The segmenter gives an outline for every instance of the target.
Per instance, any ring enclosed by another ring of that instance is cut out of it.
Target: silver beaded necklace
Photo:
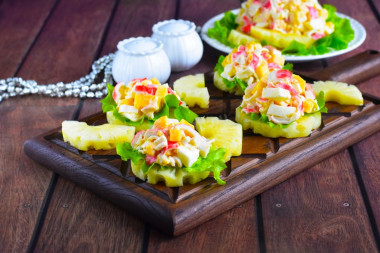
[[[55,84],[39,85],[35,80],[24,80],[18,77],[14,77],[5,79],[0,79],[0,102],[11,97],[27,95],[32,94],[36,94],[53,97],[69,97],[92,98],[100,98],[108,94],[107,83],[113,84],[112,73],[112,64],[114,57],[114,53],[111,53],[100,58],[93,63],[91,72],[85,76],[75,81],[67,83],[59,82]],[[104,70],[104,76],[101,82],[95,83],[98,76]]]

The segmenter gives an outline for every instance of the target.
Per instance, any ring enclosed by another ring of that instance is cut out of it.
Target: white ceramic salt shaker
[[[165,83],[168,80],[171,70],[170,62],[163,48],[162,42],[149,37],[139,37],[135,38],[133,37],[119,42],[117,45],[118,50],[113,61],[112,70],[113,77],[117,83],[118,82],[122,81],[126,83],[130,82],[133,78],[148,78],[150,79],[156,77],[161,83]]]
[[[153,33],[152,37],[156,39],[161,41],[164,45],[164,49],[169,58],[171,65],[171,71],[182,71],[187,70],[191,68],[199,62],[203,54],[203,45],[201,40],[199,36],[195,30],[196,26],[193,22],[182,20],[175,20],[173,19],[160,22],[154,25],[152,29]]]

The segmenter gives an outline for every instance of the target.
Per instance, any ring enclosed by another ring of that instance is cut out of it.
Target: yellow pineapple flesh
[[[306,48],[310,47],[314,42],[314,40],[310,37],[300,35],[292,34],[286,34],[273,30],[262,28],[256,26],[252,26],[250,30],[250,32],[251,36],[252,36],[259,41],[263,41],[263,40],[267,41],[270,45],[272,45],[277,48],[283,49],[290,45],[290,43],[294,40],[301,43],[305,45]]]
[[[311,134],[312,130],[317,129],[321,124],[322,120],[320,111],[312,114],[307,114],[297,120],[293,122],[288,126],[282,129],[279,125],[272,127],[267,123],[262,122],[257,120],[252,120],[249,115],[242,111],[241,107],[236,108],[236,121],[241,124],[244,130],[252,129],[254,133],[260,134],[264,136],[273,138],[282,137],[290,138],[305,137]]]
[[[144,173],[141,168],[141,164],[134,164],[132,161],[131,165],[132,171],[134,175],[142,180],[146,181],[151,184],[156,184],[159,182],[164,182],[167,187],[176,187],[183,186],[185,183],[194,184],[208,177],[210,173],[209,171],[201,172],[188,172],[181,168],[169,168],[163,169],[157,164],[153,165],[147,173]]]
[[[132,126],[105,124],[97,126],[89,126],[86,122],[72,121],[62,121],[62,130],[63,140],[78,149],[84,151],[91,149],[100,150],[104,150],[115,149],[117,142],[131,142],[134,136],[135,128]]]
[[[197,105],[201,108],[208,108],[210,95],[209,96],[208,90],[205,86],[204,74],[198,74],[194,75],[190,75],[182,77],[175,81],[173,86],[174,90],[189,107],[193,107]]]
[[[221,120],[216,117],[197,117],[196,120],[196,127],[198,132],[203,136],[209,139],[214,139],[212,146],[216,148],[224,148],[226,151],[225,155],[223,158],[225,162],[230,160],[231,156],[237,156],[241,155],[242,149],[242,137],[243,135],[242,130],[242,126],[230,120]]]
[[[251,36],[245,34],[241,32],[234,29],[232,29],[227,39],[229,42],[236,46],[240,45],[244,45],[250,42],[255,42],[256,40]]]
[[[324,92],[325,101],[329,101],[338,103],[344,105],[363,105],[363,99],[362,94],[358,88],[354,85],[350,85],[346,83],[341,82],[329,81],[318,81],[313,83],[313,88],[315,93],[318,94],[322,91]]]

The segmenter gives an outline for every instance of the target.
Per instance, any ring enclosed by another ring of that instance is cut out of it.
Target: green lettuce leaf
[[[220,75],[224,70],[224,66],[223,68],[222,62],[224,61],[225,57],[226,56],[220,55],[220,58],[219,56],[218,61],[214,69],[214,71],[218,73]]]
[[[199,156],[198,160],[190,167],[185,167],[185,171],[186,170],[191,173],[192,172],[201,172],[208,171],[213,172],[214,179],[216,180],[219,185],[223,185],[226,183],[220,177],[221,171],[223,170],[227,167],[225,163],[224,162],[223,157],[225,153],[225,149],[224,148],[220,148],[216,150],[212,148],[211,148],[208,154],[205,158]]]
[[[224,70],[222,63],[225,58],[225,56],[221,55],[219,58],[217,63],[215,67],[214,66],[214,71],[218,73],[222,79],[224,83],[228,89],[232,89],[236,87],[236,85],[240,86],[243,91],[247,88],[248,84],[245,82],[235,77],[233,80],[234,81],[229,81],[229,80],[221,76]]]
[[[293,72],[293,64],[289,63],[286,63],[283,67],[282,69],[285,70],[290,70],[288,71]]]
[[[227,167],[223,161],[223,157],[225,153],[225,149],[221,148],[215,150],[211,148],[208,154],[205,158],[199,156],[198,160],[190,167],[181,167],[190,173],[195,172],[207,172],[205,171],[213,172],[213,175],[218,184],[223,185],[226,183],[220,177],[221,171]],[[116,147],[117,154],[125,161],[131,160],[135,164],[141,163],[141,168],[144,173],[148,173],[149,170],[156,164],[160,166],[164,171],[164,169],[173,168],[169,166],[163,166],[157,163],[147,164],[145,159],[145,155],[138,152],[137,150],[133,149],[130,143],[124,142],[126,143],[118,143]]]
[[[116,108],[116,103],[113,98],[112,96],[114,88],[115,87],[110,84],[107,84],[108,93],[106,97],[100,101],[102,104],[102,109],[104,113],[109,111],[113,111],[113,108]]]
[[[328,110],[325,106],[325,102],[324,93],[322,90],[316,97],[317,103],[319,108],[318,112],[325,113],[329,112],[328,111]]]
[[[214,23],[214,27],[209,29],[207,33],[210,38],[213,38],[226,45],[231,47],[235,46],[232,44],[227,40],[230,33],[232,29],[235,29],[238,25],[235,21],[237,15],[233,14],[231,11],[227,11],[222,19],[217,21]]]
[[[245,92],[246,87],[247,89],[248,84],[245,82],[235,77],[234,80],[235,86],[238,85],[239,85],[243,92],[244,90]]]
[[[180,106],[174,110],[174,114],[175,118],[179,120],[184,119],[188,122],[191,123],[198,117],[198,115],[189,109],[185,107],[181,106]]]
[[[164,105],[162,109],[154,115],[153,121],[154,121],[163,116],[169,116],[171,107],[174,111],[174,116],[179,120],[184,119],[190,123],[192,123],[198,115],[193,112],[188,108],[183,106],[179,106],[179,102],[180,102],[176,96],[172,94],[167,94],[164,99]],[[114,88],[111,84],[107,84],[108,93],[106,97],[100,101],[102,104],[102,109],[104,113],[112,110],[114,117],[122,122],[126,123],[132,126],[137,126],[143,124],[144,120],[149,118],[145,116],[140,120],[135,122],[125,117],[117,111],[117,105],[112,96]]]

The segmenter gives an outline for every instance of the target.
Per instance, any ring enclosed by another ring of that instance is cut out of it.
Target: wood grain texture
[[[127,252],[136,252],[141,251],[145,225],[134,217],[130,216],[123,210],[90,192],[60,177],[57,183],[46,218],[45,224],[41,232],[41,237],[36,247],[36,251],[46,251],[53,248],[69,251],[74,251]],[[150,2],[128,1],[120,1],[116,7],[115,12],[111,13],[111,6],[104,10],[104,18],[112,18],[108,30],[98,34],[103,37],[104,43],[94,45],[95,53],[98,47],[101,55],[116,51],[117,41],[134,36],[150,36],[152,25],[162,19],[169,19],[174,17],[175,1]],[[83,107],[79,114],[80,119],[101,110],[99,99],[87,99],[83,103]],[[80,28],[87,31],[89,28],[85,26]],[[103,238],[100,244],[98,238]],[[85,41],[85,36],[80,38]],[[94,8],[99,5],[95,3]],[[97,24],[100,20],[93,22]],[[78,221],[78,217],[83,218]],[[94,57],[94,53],[90,57]]]
[[[333,157],[274,188],[262,194],[262,199],[266,247],[269,252],[295,252],[299,251],[306,252],[310,251],[327,252],[339,251],[344,252],[376,252],[376,245],[374,236],[371,226],[371,221],[366,211],[366,205],[361,195],[355,173],[347,150]],[[366,49],[373,49],[378,50],[378,25],[368,9],[366,0],[362,2],[346,1],[344,5],[339,1],[327,1],[338,7],[338,11],[349,15],[361,22],[367,29],[367,39],[363,46],[353,52],[327,60],[329,65],[337,63]],[[363,90],[372,94],[371,89],[377,83],[372,78],[359,86]],[[372,190],[373,205],[374,209],[378,210],[375,194]],[[353,11],[352,5],[359,6],[362,11]],[[365,150],[372,146],[369,142],[367,148],[364,145],[360,147]],[[358,83],[364,80],[346,80]],[[378,182],[379,178],[374,178],[371,183]],[[367,139],[377,139],[375,134]],[[363,84],[370,88],[363,89]]]
[[[14,75],[16,70],[17,70],[39,32],[54,5],[55,1],[51,0],[24,1],[20,0],[6,0],[1,3],[0,8],[0,28],[1,48],[2,46],[0,61],[0,79],[11,77]]]
[[[2,103],[0,108],[0,198],[2,205],[0,205],[0,212],[2,216],[0,220],[0,249],[4,252],[21,252],[26,250],[33,233],[37,220],[50,180],[52,173],[44,168],[35,163],[24,154],[23,147],[23,143],[28,139],[57,125],[62,119],[70,117],[76,106],[76,101],[58,101],[55,99],[47,99],[31,98],[26,99],[12,99]]]
[[[277,215],[294,220],[296,215],[300,219],[292,223],[286,220],[278,225],[276,216],[263,226],[268,252],[272,250],[270,246],[282,245],[286,249],[307,250],[363,251],[367,249],[360,250],[363,243],[368,243],[368,249],[373,249],[373,238],[369,231],[363,202],[359,197],[358,189],[347,152],[344,151],[292,179],[262,195],[263,204],[269,205],[267,201],[273,200],[276,204],[289,203],[284,210],[282,205],[269,211]],[[2,217],[0,247],[1,251],[25,251],[50,178],[50,172],[20,154],[23,140],[59,125],[61,119],[70,119],[77,103],[75,99],[51,99],[34,97],[25,99],[11,99],[0,105],[0,198],[3,204],[0,208]],[[73,251],[140,251],[143,239],[142,224],[118,208],[64,179],[59,179],[52,197],[46,220],[38,246],[39,251],[51,251],[53,242],[60,250],[67,245]],[[29,55],[21,73],[27,77],[32,76],[40,82],[70,81],[87,73],[93,58],[97,57],[95,51],[100,51],[101,55],[115,51],[116,42],[132,35],[150,35],[150,30],[138,29],[141,23],[145,25],[156,23],[151,16],[165,19],[167,13],[174,13],[175,5],[168,1],[163,2],[165,9],[155,8],[155,12],[150,16],[139,10],[162,6],[154,1],[120,1],[114,16],[125,16],[113,20],[102,48],[95,46],[100,45],[99,38],[90,38],[94,51],[84,50],[89,60],[82,65],[82,53],[74,44],[72,68],[67,68],[68,62],[61,70],[62,62],[52,62],[51,54],[45,55],[42,49],[56,46],[65,47],[72,40],[65,38],[65,43],[57,43],[59,36],[52,36],[53,43],[46,42],[50,38],[42,34],[44,42],[36,41],[36,46],[43,45]],[[143,244],[150,251],[165,251],[183,250],[185,245],[197,251],[204,249],[223,251],[242,250],[257,251],[255,213],[257,208],[251,198],[242,207],[233,209],[177,238],[167,238],[155,230],[150,230],[149,245]],[[365,191],[378,226],[379,222],[379,176],[377,168],[379,163],[378,145],[380,138],[378,133],[354,146]],[[370,35],[364,45],[352,53],[328,60],[329,65],[365,49],[378,49],[379,28],[366,1],[335,1],[329,1],[337,6],[339,11],[346,13],[363,23]],[[186,9],[192,1],[179,1],[179,17],[195,21],[198,26],[219,12],[238,7],[235,1],[223,1],[210,7],[205,0]],[[180,73],[172,73],[171,82],[184,74],[203,72],[212,69],[221,53],[205,45],[205,53],[201,63],[191,70]],[[359,85],[362,90],[379,95],[377,85],[380,81],[378,76]],[[86,99],[80,116],[86,116],[98,111],[98,101]],[[5,0],[0,0],[0,28],[3,21],[3,15],[18,16]],[[0,79],[3,73],[14,73],[21,58],[15,57],[18,61],[0,64]],[[308,64],[296,64],[294,69],[317,70],[323,65],[323,60]],[[17,48],[0,47],[0,55],[25,51],[28,42]],[[180,202],[192,195],[185,186],[178,191]],[[33,22],[40,24],[42,19],[37,18],[22,26],[30,28],[28,32],[37,31]],[[177,196],[161,187],[153,188],[172,199]],[[284,234],[271,233],[271,229],[280,227],[291,241],[284,242]],[[135,12],[145,17],[145,21],[127,20]],[[231,163],[235,166],[245,165],[248,158],[238,158]],[[352,249],[340,244],[349,239],[357,243]],[[341,207],[334,204],[347,199],[354,205]],[[119,181],[110,189],[122,187],[124,181]],[[69,12],[62,19],[78,18]],[[11,29],[0,29],[1,39],[4,31],[15,32]],[[284,196],[285,202],[279,202],[276,196]],[[249,158],[252,165],[260,158]],[[52,74],[45,77],[47,66]],[[347,172],[338,174],[335,181],[336,170]],[[347,229],[358,231],[354,239],[352,231]],[[333,168],[333,172],[326,171],[325,167]],[[88,16],[100,14],[84,12]],[[288,196],[287,191],[291,192],[295,196]],[[129,8],[138,5],[138,10]],[[58,1],[61,6],[66,1]],[[40,12],[47,14],[42,7]],[[59,56],[62,60],[66,53]],[[117,239],[124,237],[125,242]],[[354,222],[350,217],[358,218]],[[84,27],[92,22],[85,22]],[[37,10],[27,9],[33,13]],[[324,187],[333,190],[328,192]],[[119,195],[113,198],[120,200]],[[43,61],[42,67],[37,66]],[[88,46],[86,41],[82,46]],[[306,214],[300,213],[304,209]],[[100,22],[103,28],[105,23]]]
[[[201,252],[230,252],[234,251],[239,252],[257,252],[259,248],[257,225],[256,208],[254,204],[254,200],[250,200],[245,203],[228,211],[223,214],[180,236],[172,238],[166,236],[154,229],[150,234],[148,248],[148,252]],[[233,1],[223,1],[223,5],[218,1],[181,1],[178,17],[185,20],[192,20],[197,26],[202,25],[211,17],[227,10],[240,7],[239,1]],[[170,81],[171,85],[175,79],[190,73],[206,72],[212,69],[221,53],[203,43],[205,48],[201,62],[190,70],[178,73],[172,73]],[[209,88],[210,96],[224,96],[220,92]],[[223,108],[223,104],[215,107],[218,108]],[[229,242],[228,244],[219,242]],[[214,238],[218,238],[217,242]],[[219,114],[221,112],[214,112]]]
[[[42,99],[36,97],[23,99],[13,98],[2,102],[0,106],[0,195],[1,202],[0,211],[2,217],[0,221],[0,249],[4,252],[21,252],[26,250],[31,239],[50,180],[51,172],[32,162],[23,152],[23,143],[31,137],[55,126],[62,119],[70,117],[76,106],[76,100],[67,101],[52,99]],[[54,1],[35,1],[26,3],[22,1],[3,1],[0,7],[0,35],[1,39],[0,56],[0,78],[6,78],[14,75],[22,63],[24,67],[19,73],[27,74],[32,71],[33,64],[29,61],[21,62],[41,28],[53,5]]]
[[[180,236],[174,238],[163,234],[156,230],[152,230],[150,234],[149,241],[148,252],[204,252],[259,252],[259,243],[257,235],[257,219],[255,210],[256,208],[254,200],[252,199],[201,225]]]
[[[101,199],[88,191],[64,179],[59,178],[51,201],[50,206],[42,232],[36,248],[36,252],[47,252],[53,249],[57,252],[137,252],[141,250],[142,240],[142,236],[144,232],[144,228],[143,224],[134,218],[126,214],[124,210],[118,208],[106,201]]]
[[[115,208],[99,198],[63,179],[59,178],[55,187],[40,236],[35,247],[35,251],[48,251],[54,248],[59,251],[113,251],[136,250],[140,248],[141,243],[135,237],[142,233],[142,226],[138,224],[138,221],[129,219],[121,210],[112,212]],[[45,44],[55,41],[39,42],[36,46],[41,45],[57,51],[60,58],[56,69],[58,77],[47,76],[47,80],[53,79],[70,81],[84,75],[88,72],[97,52],[106,27],[107,22],[111,17],[112,11],[116,2],[102,1],[82,1],[78,3],[67,1],[59,3],[48,24],[45,33],[40,36],[59,39],[55,46]],[[96,238],[109,237],[114,234],[119,234],[119,238],[124,237],[124,240],[115,241],[105,240],[109,243],[95,243]],[[113,230],[109,229],[109,223],[113,223]],[[61,74],[69,72],[70,76]],[[71,116],[60,119],[71,119]],[[73,17],[66,20],[65,16]],[[54,61],[53,54],[50,62]],[[73,67],[77,71],[71,71]],[[130,241],[125,239],[130,237]]]
[[[376,252],[376,246],[364,205],[356,180],[354,171],[347,151],[343,151],[293,178],[262,194],[263,213],[266,248],[268,252]]]
[[[209,1],[205,1],[197,0],[195,1],[180,1],[181,4],[179,10],[178,17],[182,19],[189,20],[193,22],[198,26],[202,26],[205,22],[214,16],[229,10],[239,8],[240,6],[240,1],[236,0],[214,1],[216,0]],[[207,45],[207,43],[203,42],[204,48],[204,52],[201,61],[195,66],[189,70],[181,72],[172,73],[169,80],[171,84],[177,79],[182,76],[190,74],[198,73],[202,73],[212,71],[214,67],[217,62],[220,55],[225,54]]]
[[[370,137],[357,144],[353,147],[363,182],[364,182],[364,187],[369,200],[370,207],[373,213],[374,217],[374,226],[380,229],[380,192],[378,188],[378,183],[380,179],[380,172],[379,168],[380,160],[380,145],[378,140],[380,140],[380,132],[375,135]]]
[[[108,31],[107,32],[104,45],[101,50],[101,56],[113,52],[117,50],[116,46],[119,41],[132,37],[139,37],[137,36],[150,37],[152,34],[152,28],[155,23],[168,19],[174,18],[176,9],[177,2],[174,0],[154,1],[154,0],[135,1],[121,0],[118,5]]]
[[[352,115],[347,118],[340,119],[334,124],[327,125],[320,131],[316,131],[308,138],[297,139],[280,144],[279,148],[273,150],[266,155],[266,159],[258,163],[247,162],[237,168],[231,168],[231,173],[225,178],[227,185],[220,187],[208,180],[203,181],[194,186],[180,187],[186,191],[172,194],[165,192],[158,186],[151,185],[137,180],[130,174],[123,175],[120,169],[120,163],[108,163],[118,157],[102,158],[102,151],[96,152],[97,155],[80,152],[63,142],[60,132],[53,131],[49,134],[28,141],[25,145],[25,151],[29,156],[65,177],[91,190],[124,208],[137,217],[144,220],[169,234],[179,235],[212,218],[242,202],[297,174],[307,167],[319,162],[336,152],[379,130],[380,124],[375,124],[380,118],[380,107],[369,103],[360,111],[353,108]],[[100,115],[94,117],[95,121],[90,118],[87,122],[96,123]],[[181,196],[187,194],[186,198]]]

